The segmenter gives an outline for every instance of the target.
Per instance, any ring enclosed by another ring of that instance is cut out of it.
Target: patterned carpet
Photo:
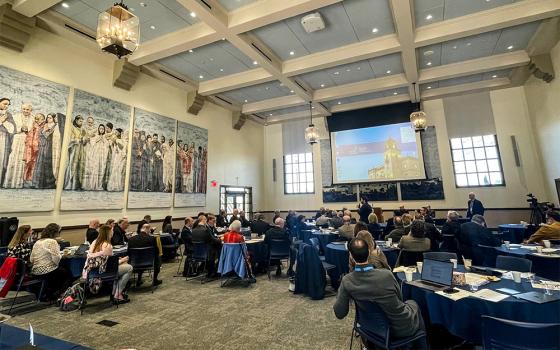
[[[151,294],[149,287],[143,287],[139,290],[130,292],[131,303],[116,308],[108,303],[108,296],[90,300],[82,316],[77,312],[66,313],[52,307],[14,317],[7,323],[27,329],[29,322],[37,332],[98,349],[297,349],[348,349],[354,313],[342,321],[335,318],[332,308],[335,298],[330,297],[320,301],[313,301],[306,297],[292,294],[288,289],[288,281],[285,276],[269,281],[266,275],[259,275],[258,282],[250,287],[234,286],[221,288],[218,280],[201,285],[197,280],[186,282],[184,278],[172,278],[177,270],[177,263],[167,263],[162,266],[161,277],[164,283]],[[102,320],[111,320],[119,323],[111,328],[96,323]],[[360,347],[354,342],[355,350]]]

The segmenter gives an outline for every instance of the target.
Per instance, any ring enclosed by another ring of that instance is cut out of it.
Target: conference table
[[[245,241],[250,258],[251,256],[251,261],[253,265],[257,264],[259,266],[266,266],[268,263],[268,246],[264,242],[264,238],[256,238],[252,239],[248,239]]]
[[[30,336],[29,329],[23,329],[4,324],[0,324],[0,349],[17,349],[29,346]],[[64,350],[68,349],[85,350],[92,349],[87,347],[72,343],[34,332],[34,345],[39,349],[49,349]]]
[[[73,278],[78,278],[82,276],[82,271],[85,265],[86,259],[86,255],[78,255],[67,254],[63,255],[60,261],[60,265],[64,268],[68,270]],[[126,244],[122,246],[113,248],[113,256],[122,257],[126,256],[128,252]],[[69,249],[76,248],[78,247],[70,247]]]
[[[333,285],[337,287],[341,276],[349,272],[349,254],[345,242],[334,242],[326,245],[325,254],[325,261],[330,264],[334,265],[336,267],[328,271],[330,277],[333,282]],[[386,256],[389,266],[394,266],[397,260],[400,251],[398,248],[390,247],[386,247],[383,241],[383,245],[378,242],[378,246]]]
[[[463,339],[476,344],[482,344],[482,315],[485,315],[522,322],[543,323],[560,323],[560,300],[540,304],[510,296],[500,301],[495,302],[473,297],[468,297],[455,301],[447,297],[437,294],[433,291],[409,284],[405,281],[405,274],[401,272],[396,275],[402,282],[402,294],[404,300],[413,300],[418,303],[426,324],[438,324],[443,326],[451,333]],[[495,291],[501,288],[505,288],[515,290],[521,293],[533,291],[543,291],[543,289],[534,289],[528,280],[524,279],[519,283],[502,277],[499,282],[491,282],[478,288],[479,290],[490,289]],[[459,265],[456,271],[465,272],[464,266]],[[420,278],[419,273],[413,273],[413,281]],[[469,290],[469,286],[456,286],[460,289]],[[559,291],[553,291],[553,295],[558,295]],[[537,277],[536,281],[541,279]]]
[[[560,246],[554,246],[551,248],[543,248],[542,253],[538,253],[537,249],[538,245],[534,244],[527,244],[523,245],[519,244],[510,244],[508,248],[504,245],[495,248],[497,255],[502,255],[528,259],[533,261],[532,267],[532,271],[538,275],[554,280],[560,280]]]
[[[313,230],[315,231],[312,231],[311,237],[316,238],[317,238],[320,246],[320,252],[324,254],[324,253],[326,249],[327,245],[337,240],[338,240],[339,236],[338,232],[326,232],[318,230]]]
[[[502,224],[498,225],[498,229],[502,236],[502,241],[508,241],[512,243],[521,243],[525,240],[526,230],[526,226],[522,224]]]

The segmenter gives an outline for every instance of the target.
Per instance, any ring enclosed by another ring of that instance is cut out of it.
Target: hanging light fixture
[[[312,145],[318,142],[319,138],[319,129],[314,126],[312,118],[312,103],[310,100],[309,104],[310,116],[310,122],[309,126],[305,130],[305,138],[306,142]]]
[[[136,50],[139,45],[139,40],[140,30],[138,17],[131,13],[126,5],[122,2],[115,4],[110,8],[100,14],[98,18],[97,35],[96,40],[103,51],[116,55],[119,58],[130,55]]]
[[[418,103],[417,101],[415,111],[413,111],[410,115],[410,120],[415,130],[415,131],[420,132],[425,130],[427,126],[427,121],[426,114],[425,112],[421,110],[421,106],[419,101]],[[416,89],[414,88],[415,101],[418,100],[416,96]],[[413,84],[415,88],[416,87],[414,82]]]

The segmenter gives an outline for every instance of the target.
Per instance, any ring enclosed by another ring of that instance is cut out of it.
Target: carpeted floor
[[[36,332],[99,349],[306,349],[348,349],[354,313],[342,321],[335,318],[332,307],[336,297],[329,297],[318,302],[300,295],[294,295],[288,291],[288,281],[286,277],[268,279],[266,275],[257,276],[258,282],[249,287],[235,286],[220,288],[220,281],[214,281],[206,284],[173,277],[177,270],[177,263],[167,263],[162,266],[161,277],[164,283],[152,293],[144,286],[139,290],[130,292],[131,302],[117,308],[108,304],[108,296],[90,300],[82,316],[77,312],[66,313],[52,307],[13,317],[7,323],[26,329],[30,322]],[[107,327],[96,323],[103,320],[119,322],[114,327]],[[360,347],[354,342],[355,350]]]

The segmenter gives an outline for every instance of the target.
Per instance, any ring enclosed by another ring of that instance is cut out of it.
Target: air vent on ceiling
[[[177,76],[162,69],[159,69],[160,72],[165,74],[168,75],[168,76],[180,81],[184,83],[186,83],[186,80],[183,79]]]
[[[224,102],[225,103],[229,104],[230,105],[234,105],[231,102],[219,96],[213,96],[216,98]]]
[[[262,54],[265,58],[271,62],[272,62],[271,58],[258,47],[259,46],[252,42],[251,41],[251,46],[252,46]]]
[[[68,24],[64,24],[65,28],[66,28],[76,33],[95,41],[96,39],[95,37],[91,35],[84,32],[83,31]]]
[[[296,80],[293,81],[302,89],[307,92],[308,90],[301,84]]]
[[[204,5],[210,9],[212,9],[212,6],[205,1],[203,0],[199,0],[200,2],[204,4]]]

